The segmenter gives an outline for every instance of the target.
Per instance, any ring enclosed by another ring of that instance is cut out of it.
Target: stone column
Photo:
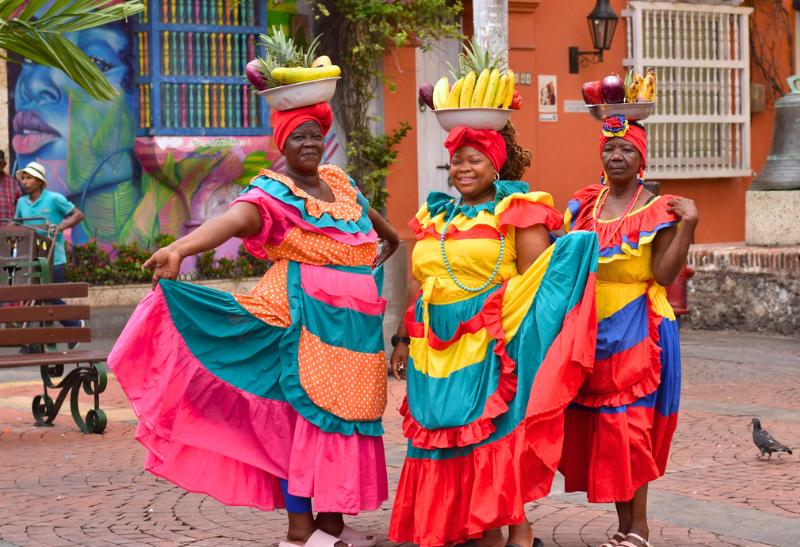
[[[481,47],[490,49],[494,52],[501,54],[504,61],[508,63],[508,0],[475,0],[473,4],[473,18],[474,38]]]
[[[800,208],[800,76],[792,76],[789,80],[791,92],[775,102],[775,123],[772,143],[769,155],[761,171],[751,184],[746,194],[745,240],[748,245],[759,246],[789,246],[800,245],[800,224],[797,219]]]

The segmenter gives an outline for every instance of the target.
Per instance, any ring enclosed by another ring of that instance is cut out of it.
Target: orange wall
[[[512,116],[523,145],[534,151],[534,164],[525,175],[533,188],[552,192],[558,208],[563,208],[574,191],[599,179],[600,167],[598,152],[599,124],[585,113],[564,113],[563,100],[580,100],[582,82],[600,79],[612,72],[623,73],[622,59],[625,54],[625,21],[620,18],[611,51],[606,52],[602,63],[581,68],[580,74],[568,74],[568,46],[579,46],[582,51],[592,49],[586,19],[594,4],[594,0],[510,0],[509,32],[510,64],[515,71],[532,73],[533,86],[520,86],[524,107]],[[752,179],[747,178],[662,181],[662,192],[684,195],[696,200],[702,217],[697,234],[697,242],[740,241],[744,239],[744,195]],[[387,183],[390,196],[388,209],[390,222],[403,230],[416,207],[416,138],[413,131],[401,146],[400,159]],[[384,64],[388,74],[399,85],[395,101],[387,94],[385,104],[386,128],[394,127],[403,119],[413,122],[415,118],[416,98],[413,51],[404,48]],[[775,112],[771,106],[766,111],[752,116],[751,160],[754,171],[761,169],[769,151]],[[538,74],[557,74],[558,122],[538,122],[536,80]],[[620,15],[626,2],[622,0],[612,0],[613,9]],[[466,5],[465,17],[472,13]],[[785,0],[787,7],[791,7],[791,0]]]
[[[384,60],[384,68],[386,75],[397,87],[394,91],[384,86],[384,129],[387,134],[397,128],[403,120],[412,125],[412,129],[398,147],[399,152],[398,160],[391,169],[391,174],[387,179],[388,200],[386,210],[388,221],[399,231],[401,239],[408,240],[414,238],[408,223],[418,210],[417,181],[418,177],[417,162],[417,133],[415,129],[417,102],[415,51],[413,47],[405,47],[388,52]]]

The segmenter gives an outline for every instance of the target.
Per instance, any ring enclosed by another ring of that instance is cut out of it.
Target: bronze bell
[[[775,102],[775,121],[772,144],[768,157],[761,171],[749,186],[749,191],[800,190],[800,74],[788,79],[791,92]]]

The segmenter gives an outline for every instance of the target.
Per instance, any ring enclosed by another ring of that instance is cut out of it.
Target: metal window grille
[[[631,1],[623,13],[627,21],[627,57],[622,63],[642,73],[648,68],[654,69],[658,81],[655,113],[644,122],[648,129],[649,141],[647,176],[651,178],[674,179],[750,176],[750,94],[748,18],[753,9],[727,6]]]
[[[265,101],[254,95],[243,78],[246,63],[258,53],[257,36],[267,29],[267,3],[259,0],[144,0],[145,10],[136,17],[133,27],[135,42],[139,112],[139,135],[194,135],[215,136],[264,135],[269,113]],[[281,24],[276,12],[273,24]]]

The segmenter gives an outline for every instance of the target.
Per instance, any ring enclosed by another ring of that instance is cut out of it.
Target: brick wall
[[[691,328],[757,331],[800,337],[800,246],[768,248],[750,247],[743,244],[701,244],[692,246],[688,261],[695,273],[688,286],[689,314],[683,320]]]

